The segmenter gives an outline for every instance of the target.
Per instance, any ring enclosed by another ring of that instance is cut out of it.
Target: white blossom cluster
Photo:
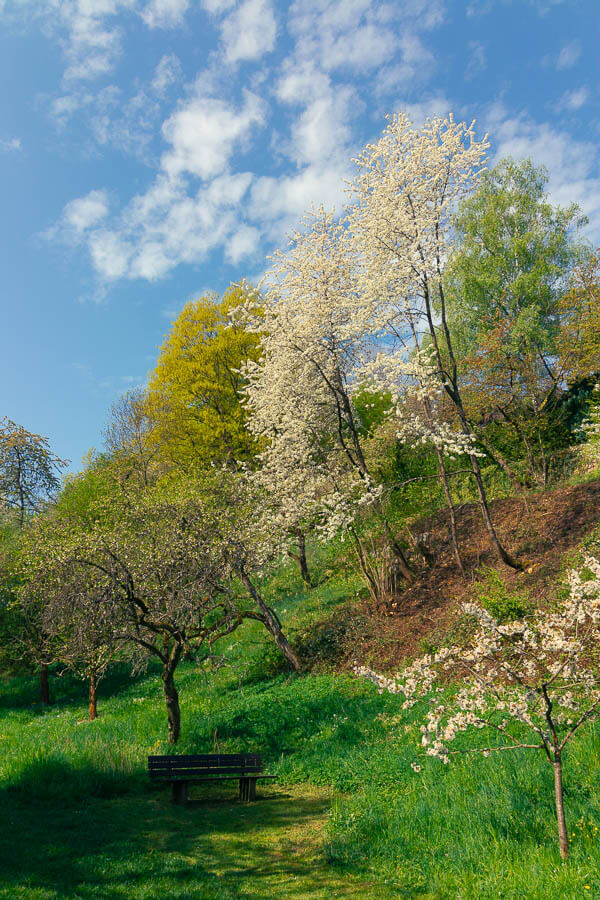
[[[465,752],[465,748],[452,751],[448,747],[460,734],[472,729],[485,730],[485,741],[466,750],[488,753],[515,748],[542,749],[551,761],[559,757],[565,745],[579,727],[600,713],[600,675],[592,657],[600,642],[600,561],[588,556],[581,569],[571,571],[568,577],[569,596],[552,611],[540,609],[524,620],[501,624],[481,606],[471,603],[464,604],[463,611],[475,619],[475,630],[468,647],[449,647],[416,660],[400,674],[388,677],[357,664],[356,673],[373,681],[380,690],[405,695],[404,709],[411,707],[420,699],[428,698],[428,709],[421,729],[423,746],[428,754],[448,762],[451,752]],[[463,678],[456,694],[442,684],[450,675]]]

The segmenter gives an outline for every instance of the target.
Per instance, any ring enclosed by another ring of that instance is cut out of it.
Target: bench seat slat
[[[258,764],[262,764],[262,757],[258,754],[219,754],[215,755],[184,755],[162,756],[148,756],[148,765],[151,767],[157,765],[178,765],[184,763],[203,764],[209,766],[216,765],[221,766],[234,765],[238,765],[246,763]]]
[[[236,774],[243,775],[256,775],[262,771],[258,766],[230,766],[226,768],[219,769],[215,767],[208,769],[204,766],[192,766],[194,767],[181,766],[181,768],[163,769],[150,769],[150,776],[159,775],[163,775],[167,776],[174,775],[232,775]]]
[[[177,776],[154,776],[152,780],[159,781],[166,781],[173,782],[177,781],[186,782],[205,782],[229,780],[238,780],[247,776],[233,775],[201,776],[185,776],[181,777]],[[275,780],[279,776],[273,775],[251,774],[249,778],[259,780]]]

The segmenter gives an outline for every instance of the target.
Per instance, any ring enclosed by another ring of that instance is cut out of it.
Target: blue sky
[[[209,288],[219,291],[243,277],[256,281],[266,267],[266,259],[312,202],[340,206],[353,155],[383,130],[385,113],[408,108],[416,121],[431,113],[453,112],[456,119],[477,119],[479,132],[489,131],[492,157],[529,155],[549,168],[552,197],[556,203],[579,202],[590,218],[589,238],[600,243],[599,67],[600,7],[595,0],[279,0],[0,0],[0,267],[2,298],[0,413],[50,438],[53,449],[76,467],[90,446],[102,447],[102,431],[111,403],[126,389],[144,383],[171,320],[186,301]]]

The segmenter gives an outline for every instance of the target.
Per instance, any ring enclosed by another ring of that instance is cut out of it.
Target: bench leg
[[[239,780],[239,797],[240,801],[248,801],[249,797],[249,779],[245,777],[241,777]]]
[[[256,801],[256,780],[257,779],[253,778],[248,779],[249,784],[248,801]]]
[[[185,781],[176,781],[172,783],[173,798],[173,802],[177,804],[184,805],[187,803],[188,795],[188,783]]]

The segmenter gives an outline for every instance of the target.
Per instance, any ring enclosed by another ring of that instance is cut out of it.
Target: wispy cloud
[[[563,46],[560,51],[556,60],[556,68],[559,70],[570,68],[577,63],[581,55],[581,47],[578,41],[571,41]]]
[[[0,138],[0,152],[14,152],[22,150],[22,144],[20,138],[16,138],[4,139]]]
[[[580,109],[588,102],[590,94],[588,89],[585,85],[580,88],[565,92],[558,101],[556,109],[563,110],[574,112]]]

